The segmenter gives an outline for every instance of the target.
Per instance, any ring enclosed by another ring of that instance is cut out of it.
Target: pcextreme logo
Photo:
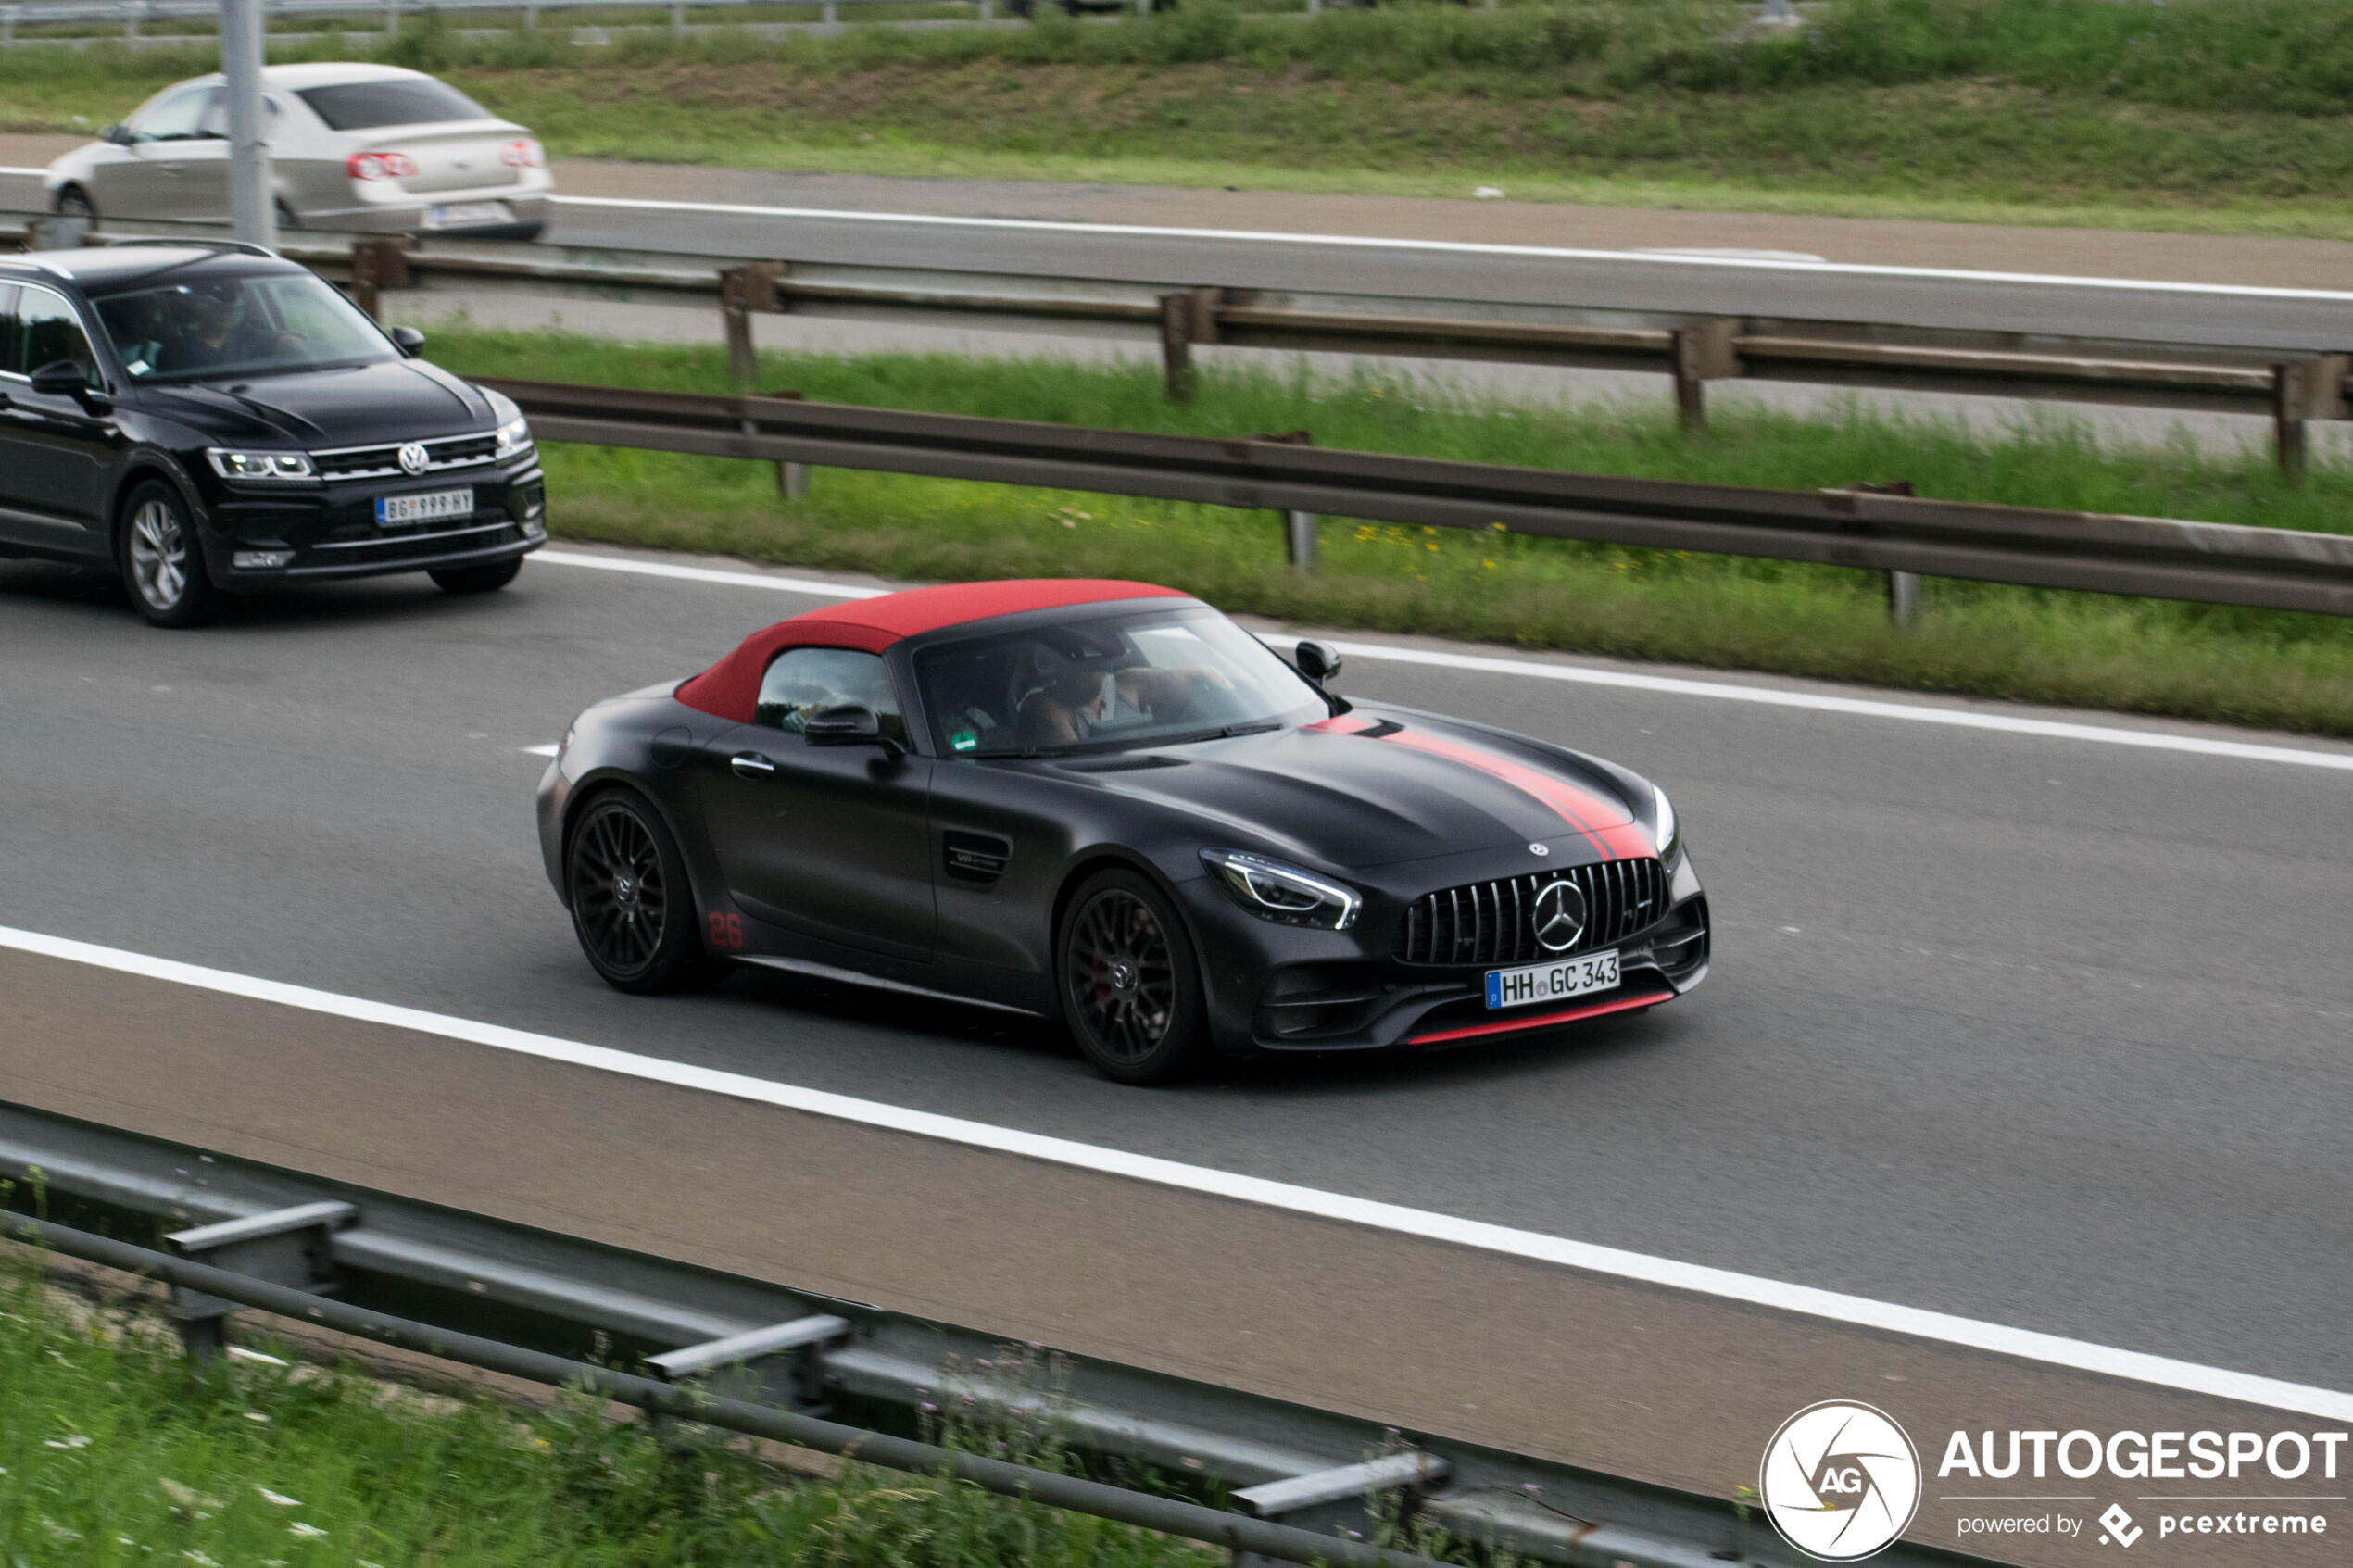
[[[1834,1400],[1811,1405],[1789,1418],[1768,1442],[1760,1469],[1759,1496],[1780,1535],[1801,1553],[1828,1562],[1854,1562],[1875,1555],[1897,1539],[1909,1525],[1920,1502],[1922,1469],[1918,1452],[1900,1424],[1871,1405]]]

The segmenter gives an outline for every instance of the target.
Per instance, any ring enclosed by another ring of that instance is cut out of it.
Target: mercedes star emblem
[[[1528,847],[1530,853],[1538,857],[1547,857],[1549,853],[1549,847],[1540,842],[1530,842]]]
[[[1547,952],[1562,953],[1574,947],[1584,934],[1587,916],[1586,897],[1576,883],[1563,879],[1547,884],[1536,896],[1532,912],[1534,933],[1539,943]]]
[[[397,458],[401,469],[409,475],[418,475],[425,471],[430,462],[429,453],[422,443],[412,442],[402,445],[398,451]]]

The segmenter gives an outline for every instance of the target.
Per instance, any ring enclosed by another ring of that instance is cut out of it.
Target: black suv
[[[198,623],[221,596],[276,583],[423,571],[451,593],[491,592],[514,579],[523,555],[545,543],[544,483],[528,425],[511,402],[414,358],[424,338],[410,329],[383,330],[316,274],[255,246],[175,244],[0,256],[0,553],[113,567],[145,617],[161,626]]]

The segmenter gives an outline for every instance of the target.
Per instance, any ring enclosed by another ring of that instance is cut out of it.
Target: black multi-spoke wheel
[[[1068,1023],[1083,1052],[1098,1069],[1119,1081],[1140,1084],[1164,1082],[1181,1074],[1201,1054],[1202,1009],[1197,966],[1184,927],[1167,899],[1150,881],[1134,872],[1108,871],[1090,878],[1072,898],[1060,942],[1060,967]]]
[[[681,855],[661,819],[635,795],[615,791],[589,802],[572,828],[567,857],[567,884],[576,933],[589,961],[608,983],[628,992],[658,992],[676,989],[706,978],[712,967],[703,948]]]

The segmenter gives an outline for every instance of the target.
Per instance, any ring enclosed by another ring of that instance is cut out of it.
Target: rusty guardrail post
[[[1190,354],[1193,306],[1191,294],[1170,294],[1160,296],[1160,330],[1165,395],[1170,402],[1190,402],[1194,381]]]
[[[757,350],[751,320],[754,314],[785,312],[778,286],[789,270],[786,263],[762,260],[720,271],[720,304],[726,344],[730,378],[739,388],[754,386],[758,377]],[[778,492],[786,499],[799,499],[807,494],[808,477],[805,464],[780,462],[776,465]],[[741,423],[745,434],[756,433],[755,423],[748,419]]]
[[[362,238],[355,242],[351,250],[349,297],[371,320],[382,320],[381,290],[408,287],[412,281],[407,256],[412,242],[405,236]]]
[[[2348,411],[2344,388],[2348,367],[2353,365],[2353,355],[2324,355],[2309,360],[2280,362],[2273,367],[2273,408],[2275,452],[2281,472],[2291,480],[2300,480],[2307,467],[2307,421],[2317,419],[2344,419]]]
[[[1705,382],[1733,377],[1741,372],[1736,341],[1741,322],[1736,319],[1719,318],[1695,322],[1671,333],[1670,364],[1680,427],[1687,435],[1702,434],[1705,427]]]

